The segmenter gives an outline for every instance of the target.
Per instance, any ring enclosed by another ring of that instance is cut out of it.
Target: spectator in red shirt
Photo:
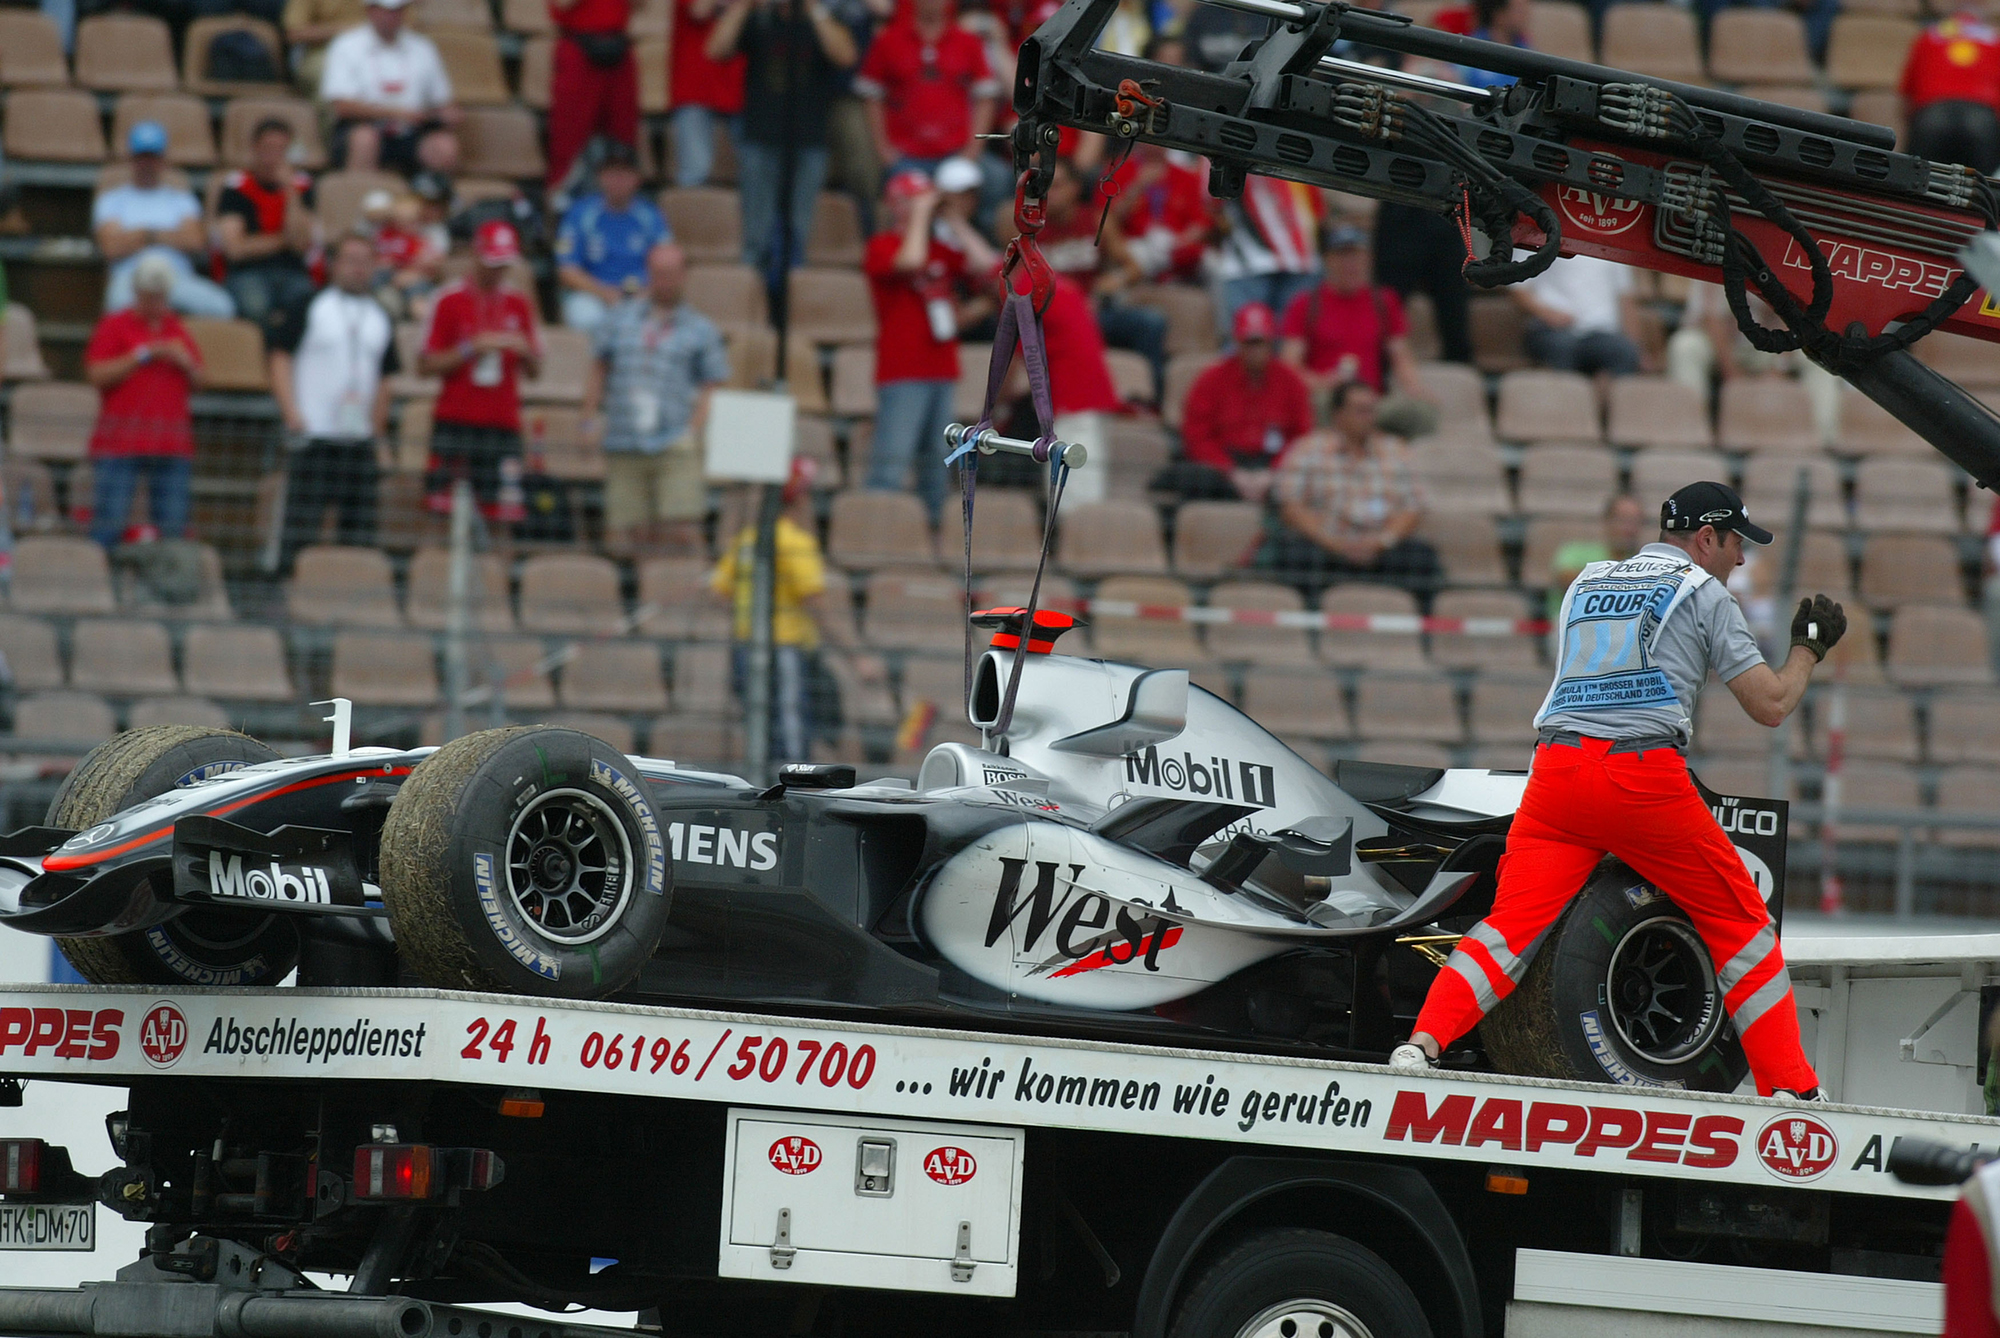
[[[1206,189],[1206,163],[1202,158],[1150,143],[1136,144],[1126,165],[1113,174],[1121,186],[1112,208],[1130,254],[1146,278],[1156,281],[1201,283],[1203,252],[1214,227],[1212,207]]]
[[[892,177],[884,194],[885,228],[871,239],[863,261],[877,318],[876,375],[878,403],[867,486],[875,490],[902,491],[913,463],[916,471],[915,487],[935,521],[941,509],[945,490],[943,432],[952,420],[953,395],[959,373],[957,294],[968,268],[967,225],[946,226],[939,217],[940,194],[925,174],[906,170]],[[969,242],[989,268],[993,257],[974,232]]]
[[[2000,33],[1969,7],[1920,34],[1909,50],[1900,85],[1908,126],[1907,151],[1937,161],[1965,164],[1988,176],[2000,168]]]
[[[1010,172],[983,153],[979,136],[992,129],[1001,89],[978,37],[956,22],[954,0],[909,0],[908,6],[876,35],[852,86],[866,101],[870,131],[893,172],[913,168],[932,173],[943,159],[962,155],[981,167],[987,183],[983,198],[998,199],[1011,188]]]
[[[1205,369],[1190,387],[1183,413],[1182,435],[1184,463],[1176,477],[1184,496],[1263,501],[1269,491],[1273,468],[1289,442],[1313,430],[1310,394],[1303,378],[1289,365],[1274,357],[1275,319],[1267,305],[1252,302],[1239,310],[1234,321],[1235,353]]]
[[[1117,294],[1144,279],[1144,270],[1132,253],[1121,227],[1101,228],[1094,173],[1090,190],[1071,159],[1057,158],[1046,199],[1046,225],[1039,239],[1048,262],[1090,295],[1105,344],[1145,356],[1153,371],[1155,399],[1164,387],[1166,315],[1156,308],[1121,302]]]
[[[435,406],[426,487],[431,510],[448,513],[456,480],[469,477],[480,507],[489,520],[513,524],[526,516],[521,484],[520,377],[538,374],[542,352],[532,300],[505,278],[506,267],[520,259],[519,241],[511,224],[494,219],[479,226],[474,241],[476,264],[468,277],[440,289],[433,301],[419,359],[421,373],[444,378]]]
[[[708,39],[724,7],[724,0],[675,0],[670,62],[670,100],[668,128],[674,156],[673,183],[679,187],[706,185],[713,168],[715,130],[726,125],[733,138],[739,133],[739,122],[745,99],[745,59],[739,51],[722,60],[711,59],[707,52]]]
[[[1372,258],[1367,232],[1349,223],[1328,227],[1323,244],[1325,277],[1318,286],[1291,299],[1281,319],[1282,356],[1303,374],[1314,396],[1324,398],[1337,386],[1357,380],[1385,396],[1379,421],[1384,430],[1406,438],[1435,430],[1436,416],[1409,345],[1407,322],[1400,298],[1393,289],[1372,283]]]
[[[175,280],[175,267],[161,257],[142,256],[133,273],[134,306],[103,316],[88,342],[84,357],[86,379],[101,392],[101,408],[89,445],[94,484],[90,536],[107,550],[121,541],[138,479],[147,478],[152,524],[162,538],[181,538],[188,520],[193,442],[189,394],[202,383],[203,366],[199,351],[166,300]]]
[[[547,186],[552,193],[567,179],[575,160],[595,132],[628,147],[636,147],[639,114],[636,64],[626,30],[630,20],[630,0],[547,0],[558,34],[552,58],[550,101],[547,113]]]

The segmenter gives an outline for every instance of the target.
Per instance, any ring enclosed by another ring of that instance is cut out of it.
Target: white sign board
[[[788,394],[719,389],[712,392],[705,435],[705,475],[712,481],[784,483],[789,475],[796,433],[796,401]]]

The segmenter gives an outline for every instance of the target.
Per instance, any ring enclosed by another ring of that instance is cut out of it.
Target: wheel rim
[[[1297,1298],[1272,1305],[1251,1318],[1238,1332],[1237,1338],[1372,1338],[1372,1331],[1351,1312],[1330,1302],[1315,1298]]]
[[[1606,973],[1608,1008],[1616,1034],[1643,1059],[1662,1064],[1682,1063],[1709,1048],[1720,1030],[1723,1016],[1722,1002],[1705,948],[1692,926],[1676,917],[1662,916],[1638,924],[1616,944]]]
[[[622,823],[604,801],[582,790],[558,789],[540,795],[515,818],[507,841],[509,893],[523,918],[546,938],[563,945],[588,944],[614,928],[628,903],[633,864],[630,843]]]

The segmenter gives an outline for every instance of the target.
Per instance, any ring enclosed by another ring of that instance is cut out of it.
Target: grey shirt
[[[684,301],[670,313],[661,313],[643,293],[618,305],[597,328],[593,349],[608,371],[602,406],[605,425],[603,450],[613,453],[659,454],[688,434],[703,389],[726,381],[731,373],[719,329],[705,316]]]
[[[1594,737],[1621,740],[1672,737],[1684,744],[1690,741],[1696,699],[1711,670],[1725,683],[1764,660],[1739,605],[1720,580],[1702,580],[1667,617],[1651,649],[1650,663],[1664,675],[1678,705],[1617,706],[1603,705],[1587,709],[1548,711],[1537,718],[1538,728],[1566,730]],[[1635,558],[1653,557],[1688,564],[1687,555],[1671,545],[1656,542],[1643,547]],[[1578,581],[1590,578],[1589,569]]]

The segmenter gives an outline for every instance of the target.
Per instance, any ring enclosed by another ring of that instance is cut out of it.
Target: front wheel
[[[1170,1330],[1170,1338],[1428,1338],[1433,1333],[1423,1309],[1405,1281],[1374,1252],[1342,1236],[1310,1229],[1278,1229],[1253,1234],[1221,1254],[1196,1277],[1183,1295]]]
[[[595,738],[574,730],[537,726],[483,731],[447,743],[412,772],[390,806],[380,839],[382,887],[399,953],[423,979],[438,987],[576,998],[601,998],[629,984],[650,959],[665,928],[671,904],[671,880],[660,826],[643,782],[627,758]]]
[[[1528,1076],[1732,1092],[1749,1070],[1707,951],[1688,916],[1626,865],[1607,860],[1557,921],[1517,989],[1487,1016],[1479,1030],[1489,1058],[1500,1071]]]

